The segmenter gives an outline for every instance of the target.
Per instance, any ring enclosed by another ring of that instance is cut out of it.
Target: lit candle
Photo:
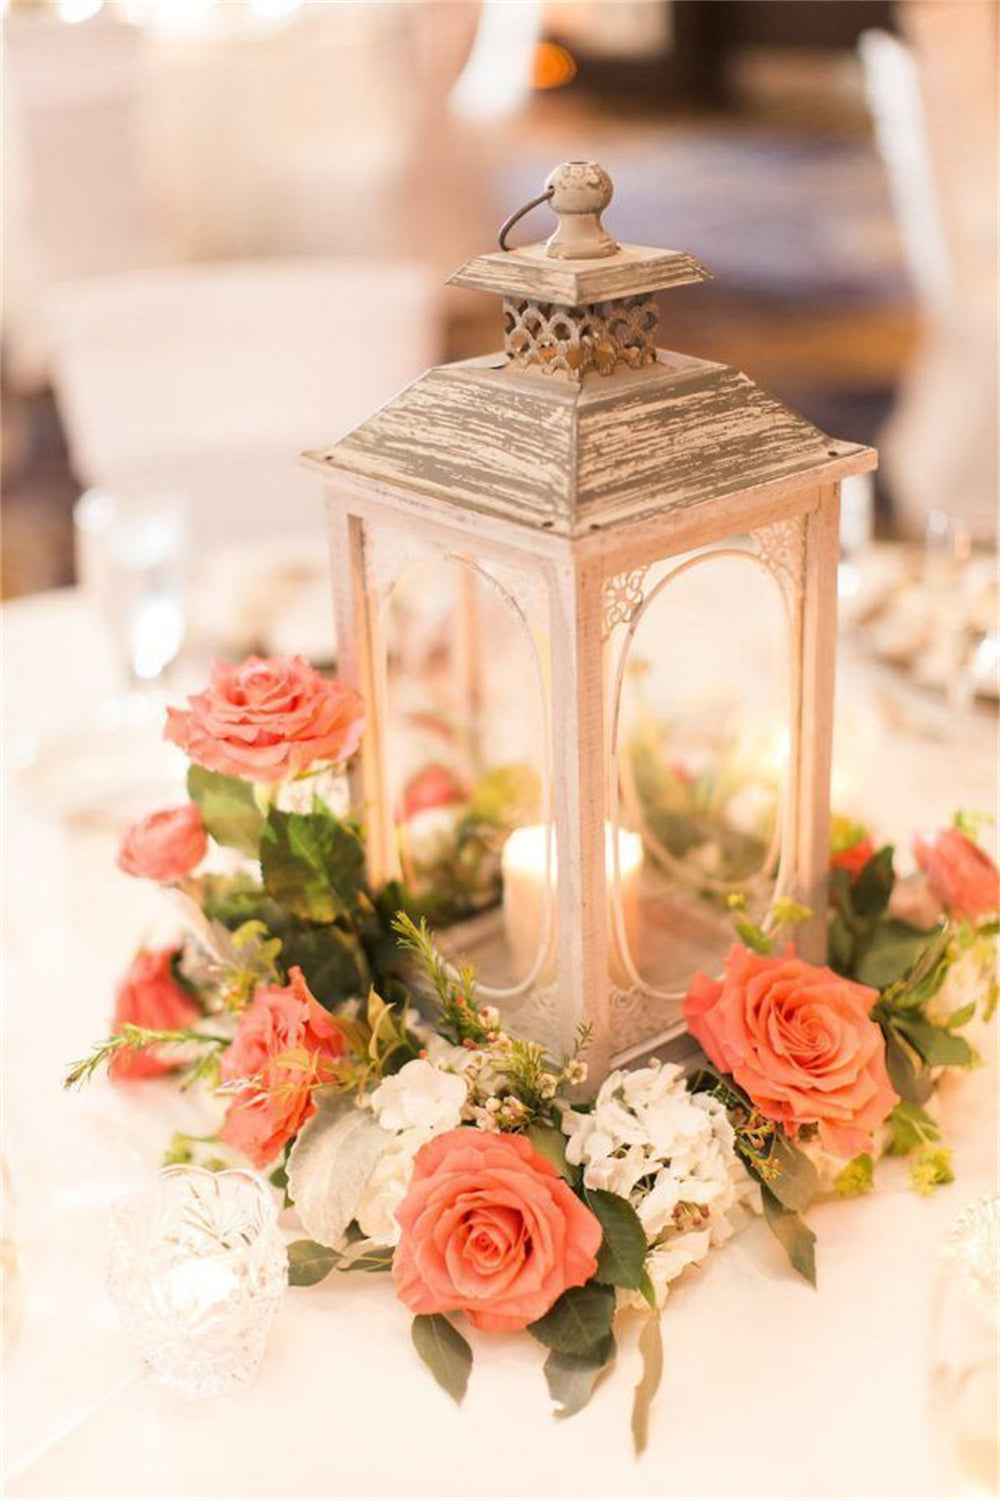
[[[551,907],[549,942],[536,982],[549,983],[557,973],[557,866],[554,831],[545,825],[530,825],[515,830],[506,841],[502,855],[504,924],[514,983],[525,980],[536,963],[544,937],[546,908],[546,850],[551,836],[549,903]],[[619,828],[617,836],[620,889],[625,931],[634,961],[639,923],[639,883],[643,859],[642,838],[635,832]],[[619,954],[611,901],[614,882],[613,834],[610,824],[605,824],[605,854],[608,883],[608,926],[612,976],[617,983],[626,983],[624,967]]]

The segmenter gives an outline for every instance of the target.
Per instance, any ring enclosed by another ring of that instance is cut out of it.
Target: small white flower
[[[420,1128],[436,1133],[458,1127],[468,1095],[468,1085],[464,1079],[452,1072],[444,1071],[425,1059],[417,1059],[408,1063],[397,1073],[383,1080],[371,1095],[370,1104],[380,1124],[386,1131]]]

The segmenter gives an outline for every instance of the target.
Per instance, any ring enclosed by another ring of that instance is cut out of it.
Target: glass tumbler
[[[955,1486],[953,1493],[964,1496],[996,1496],[998,1488],[998,1405],[1000,1401],[1000,1257],[997,1238],[1000,1225],[1000,1196],[993,1194],[971,1203],[950,1226],[940,1255],[934,1291],[932,1337],[933,1346],[930,1387],[932,1425]]]
[[[188,1165],[163,1168],[153,1185],[123,1200],[114,1208],[110,1288],[123,1325],[141,1349],[146,1366],[164,1384],[188,1399],[215,1395],[250,1382],[260,1363],[272,1321],[287,1282],[287,1252],[277,1224],[278,1211],[273,1194],[261,1178],[247,1170],[210,1171]]]

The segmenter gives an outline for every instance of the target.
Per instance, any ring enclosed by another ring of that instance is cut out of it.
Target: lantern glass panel
[[[383,611],[387,776],[401,877],[452,959],[475,962],[484,991],[515,992],[541,977],[552,950],[555,930],[555,865],[546,705],[547,641],[524,580],[485,558],[436,551],[407,564],[388,592]]]
[[[684,990],[695,969],[713,970],[733,939],[731,900],[745,896],[750,917],[761,918],[774,895],[779,872],[790,747],[790,634],[782,589],[757,554],[738,542],[656,565],[643,580],[642,599],[624,628],[618,627],[611,796],[616,824],[642,835],[643,862],[639,896],[612,870],[613,949],[627,982],[663,996]]]

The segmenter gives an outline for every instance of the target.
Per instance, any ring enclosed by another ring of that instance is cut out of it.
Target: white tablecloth
[[[195,1116],[196,1105],[161,1083],[115,1088],[102,1079],[80,1095],[61,1091],[63,1069],[105,1031],[114,980],[133,950],[164,918],[159,894],[115,871],[113,834],[73,830],[30,808],[19,794],[7,755],[4,1049],[5,1158],[17,1199],[9,1220],[24,1254],[24,1312],[20,1334],[4,1353],[5,1494],[12,1496],[501,1496],[505,1495],[840,1496],[940,1496],[951,1492],[932,1452],[926,1412],[930,1296],[935,1250],[948,1222],[966,1201],[996,1186],[996,1075],[990,1067],[953,1082],[942,1103],[958,1181],[926,1200],[910,1191],[903,1164],[884,1163],[873,1196],[817,1207],[810,1219],[819,1236],[819,1290],[814,1292],[790,1273],[759,1223],[674,1289],[665,1316],[666,1370],[646,1455],[636,1464],[630,1453],[629,1409],[638,1367],[632,1336],[625,1338],[618,1368],[584,1413],[563,1424],[550,1418],[538,1345],[523,1337],[480,1338],[469,1394],[459,1413],[424,1373],[410,1345],[408,1319],[382,1277],[340,1277],[286,1296],[257,1382],[242,1394],[188,1406],[139,1376],[134,1353],[117,1327],[104,1284],[109,1204],[152,1172],[170,1132]],[[988,725],[948,743],[907,739],[875,718],[866,668],[847,660],[842,677],[838,778],[855,811],[892,837],[948,816],[953,806],[993,805],[995,737]],[[106,649],[81,600],[71,591],[13,604],[4,610],[6,738],[81,714],[110,680]]]

